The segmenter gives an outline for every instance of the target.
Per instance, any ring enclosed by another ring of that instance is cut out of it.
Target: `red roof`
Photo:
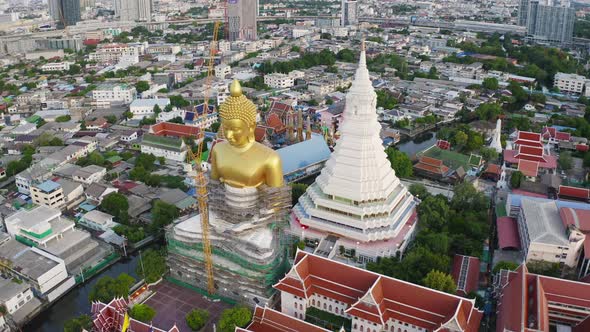
[[[576,144],[575,147],[577,151],[585,152],[589,150],[590,148],[590,146],[589,146],[585,144]]]
[[[493,164],[489,164],[484,172],[485,173],[489,173],[499,175],[501,175],[502,169],[499,165]]]
[[[518,170],[522,172],[525,176],[534,177],[538,176],[539,162],[535,161],[532,161],[521,159],[518,164]]]
[[[560,186],[558,190],[558,195],[561,197],[566,197],[584,200],[589,200],[590,198],[590,189],[567,186],[560,185]]]
[[[309,300],[312,295],[322,296],[339,301],[347,305],[346,314],[381,324],[393,319],[430,330],[440,329],[444,331],[446,326],[454,325],[465,331],[476,331],[480,323],[483,313],[474,307],[474,301],[455,296],[351,266],[298,250],[293,268],[274,287],[280,291],[289,293]]]
[[[445,140],[438,140],[436,144],[438,148],[445,150],[449,150],[451,146],[450,142],[449,142]]]
[[[471,292],[477,291],[479,282],[480,270],[480,260],[475,257],[459,255],[455,255],[454,258],[452,272],[451,274],[457,285],[457,294],[464,296]]]
[[[498,244],[501,249],[510,248],[520,249],[520,241],[519,237],[517,221],[513,218],[509,217],[499,217],[496,222],[497,226],[498,236]]]
[[[555,136],[555,138],[559,141],[567,141],[569,142],[571,138],[571,134],[566,132],[557,132]]]
[[[278,114],[274,113],[271,113],[266,119],[266,124],[274,129],[275,133],[280,134],[284,133],[286,131],[286,127],[281,120]]]
[[[87,46],[91,45],[95,45],[94,46],[99,44],[100,43],[100,39],[86,39],[85,41],[84,39],[83,45]]]
[[[254,332],[287,332],[285,331],[294,332],[327,332],[332,331],[314,325],[266,307],[264,308],[257,306],[254,310],[253,316],[250,325],[243,329],[238,329],[235,331]]]
[[[199,132],[199,128],[198,127],[179,124],[168,122],[162,122],[151,126],[149,132],[157,136],[163,136],[186,137],[197,137]]]
[[[255,130],[255,140],[258,142],[263,142],[266,137],[266,128],[264,127],[257,126]]]
[[[573,226],[582,232],[586,234],[590,233],[590,210],[586,210],[578,209],[567,207],[561,207],[560,210],[560,215],[563,223],[565,227]],[[590,254],[590,251],[587,252]]]
[[[449,171],[448,167],[444,165],[442,160],[435,159],[431,157],[421,156],[418,163],[413,166],[413,167],[427,172],[436,174],[441,175],[445,175]]]
[[[507,284],[503,284],[498,294],[497,318],[496,329],[499,332],[508,330],[513,331],[523,331],[522,326],[528,326],[530,330],[541,331],[548,331],[551,323],[555,324],[559,320],[564,322],[564,317],[568,317],[565,321],[573,327],[584,322],[588,318],[587,314],[580,315],[579,307],[590,308],[590,284],[528,273],[525,265],[521,265],[516,271],[508,272]],[[574,331],[586,331],[584,330],[574,329]],[[551,307],[547,304],[551,302]]]
[[[537,133],[521,131],[519,131],[518,134],[517,139],[514,144],[521,145],[532,146],[543,147],[543,144],[541,138],[541,134]]]
[[[539,168],[552,170],[557,168],[557,157],[550,155],[544,155],[543,158],[545,160],[541,160],[537,157],[531,157],[527,155],[518,155],[518,150],[504,150],[503,153],[504,161],[510,164],[518,164],[519,160],[524,159],[524,160],[539,161]]]

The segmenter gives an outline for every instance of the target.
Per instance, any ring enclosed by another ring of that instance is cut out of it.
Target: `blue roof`
[[[39,189],[45,192],[51,192],[59,188],[60,188],[60,184],[50,180],[48,180],[36,186],[39,188]]]
[[[575,132],[576,128],[564,126],[554,125],[550,126],[553,128],[554,128],[559,131],[570,130],[574,130]]]
[[[187,112],[186,111],[185,116],[184,120],[186,121],[190,121],[189,122],[194,120],[195,118],[195,113],[193,112]]]
[[[311,139],[288,146],[277,150],[282,159],[283,173],[287,175],[298,170],[317,163],[327,160],[330,156],[331,152],[323,137],[317,134],[312,134]]]
[[[96,209],[96,206],[87,202],[83,202],[79,207],[84,210],[88,212],[92,211],[92,210]]]
[[[508,198],[512,206],[521,207],[521,200],[524,198],[539,202],[555,201],[558,208],[571,208],[585,210],[590,210],[590,204],[580,202],[561,200],[554,200],[546,198],[536,197],[531,197],[522,195],[514,194],[510,194]]]
[[[170,99],[168,98],[161,98],[157,99],[153,98],[155,99],[135,99],[131,104],[131,106],[138,107],[155,107],[155,105],[157,105],[161,108],[163,108],[170,104]]]

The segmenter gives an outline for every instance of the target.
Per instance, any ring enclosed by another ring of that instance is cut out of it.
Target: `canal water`
[[[115,278],[122,273],[126,273],[138,280],[135,270],[139,261],[139,254],[136,252],[128,257],[120,260],[86,283],[73,289],[49,308],[40,314],[21,330],[28,332],[59,332],[63,331],[63,326],[66,321],[74,317],[84,314],[90,315],[91,304],[88,300],[88,296],[92,288],[98,281],[101,277],[108,276]]]
[[[417,153],[435,144],[437,140],[435,133],[431,132],[427,132],[417,136],[412,140],[403,141],[397,144],[396,147],[400,151],[405,153],[411,158]]]

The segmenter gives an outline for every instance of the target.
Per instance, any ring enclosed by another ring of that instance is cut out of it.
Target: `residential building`
[[[79,183],[65,179],[57,179],[56,182],[59,183],[63,190],[64,200],[65,198],[65,205],[63,209],[70,210],[82,203],[85,199],[84,190],[83,186]]]
[[[158,157],[163,157],[169,160],[179,162],[186,162],[187,147],[182,139],[158,136],[150,134],[144,134],[141,144],[141,153],[150,153]]]
[[[52,301],[75,285],[75,279],[68,277],[64,260],[57,257],[35,247],[29,247],[13,239],[5,233],[0,233],[0,258],[5,262],[10,262],[9,269],[5,269],[4,273],[8,275],[28,282],[31,286],[34,294],[38,296]]]
[[[76,25],[76,23],[82,20],[81,19],[80,0],[49,0],[49,9],[50,15],[57,23],[58,28],[62,29],[68,26]]]
[[[106,168],[100,166],[94,165],[90,165],[79,169],[75,171],[72,175],[73,180],[86,184],[90,184],[95,182],[99,182],[106,174]]]
[[[570,6],[570,1],[566,0],[520,0],[519,5],[519,14],[518,21],[519,25],[526,26],[527,39],[536,42],[562,45],[571,43],[573,38],[573,31],[575,16],[575,9]]]
[[[231,75],[231,66],[230,66],[226,64],[221,64],[216,66],[215,67],[215,74],[216,78],[223,79],[224,79],[230,75]]]
[[[342,0],[341,5],[341,26],[356,25],[358,22],[358,1]]]
[[[299,201],[293,208],[290,220],[290,233],[294,236],[319,242],[315,252],[330,258],[335,256],[341,246],[340,255],[353,256],[360,263],[374,261],[379,257],[388,257],[403,253],[412,239],[415,231],[417,218],[416,209],[417,202],[396,176],[384,151],[380,136],[381,126],[378,121],[376,110],[376,94],[373,88],[366,65],[365,51],[362,50],[355,78],[346,96],[343,119],[339,127],[340,137],[335,149],[316,180],[299,199]],[[359,155],[365,156],[359,159]]]
[[[503,270],[495,276],[494,281],[495,294],[497,299],[496,320],[496,332],[511,331],[561,331],[584,332],[590,330],[590,284],[529,273],[528,268],[524,264],[514,271]]]
[[[554,87],[558,88],[560,92],[580,94],[583,92],[587,79],[581,75],[565,73],[559,72],[555,74],[554,81]]]
[[[137,57],[143,54],[142,49],[143,45],[139,45],[116,43],[110,44],[102,44],[98,46],[96,51],[89,54],[89,60],[93,61],[97,61],[99,63],[109,63],[114,64],[120,61],[124,57]]]
[[[166,98],[157,98],[155,99],[135,99],[130,105],[129,109],[133,114],[133,119],[141,119],[145,117],[150,117],[155,116],[154,110],[155,106],[159,107],[160,111],[164,111],[166,106],[170,105],[170,99]]]
[[[39,184],[35,184],[31,186],[31,196],[33,203],[39,205],[43,205],[51,208],[60,209],[65,206],[65,199],[63,189],[59,183],[49,180]]]
[[[90,233],[75,228],[75,223],[67,218],[63,217],[60,210],[47,207],[42,205],[29,210],[25,209],[20,210],[14,214],[5,218],[6,229],[9,234],[17,240],[30,246],[35,246],[44,251],[63,259],[67,270],[71,273],[75,271],[84,265],[88,259],[94,257],[102,251],[97,242],[91,239]]]
[[[257,39],[257,22],[258,0],[241,0],[239,1],[229,1],[227,5],[227,18],[229,25],[229,41],[244,40],[252,41]]]
[[[478,330],[483,314],[475,305],[475,300],[452,295],[351,266],[306,252],[298,251],[292,269],[274,287],[281,292],[281,313],[303,320],[307,319],[307,309],[313,308],[352,320],[351,332],[370,331],[459,331],[472,332]]]
[[[264,76],[264,83],[270,87],[276,89],[290,88],[290,87],[294,86],[294,78],[287,74],[279,73],[271,73],[273,74],[268,74]]]
[[[564,226],[557,203],[552,200],[546,200],[542,201],[523,198],[521,201],[520,211],[517,218],[520,241],[524,256],[527,262],[532,260],[559,263],[572,267],[576,267],[580,259],[584,245],[585,235],[578,229],[573,229],[570,227]]]
[[[52,63],[48,63],[41,66],[41,70],[44,71],[66,71],[70,69],[70,67],[71,63],[67,62],[50,62]]]
[[[12,314],[22,307],[27,303],[33,298],[33,293],[32,293],[29,285],[25,283],[21,283],[0,277],[0,306],[4,306],[9,314]]]
[[[84,226],[97,231],[103,231],[101,232],[107,231],[118,225],[118,223],[114,222],[114,216],[97,210],[92,210],[82,216],[78,222]]]
[[[130,86],[126,84],[100,84],[96,89],[92,91],[92,97],[94,102],[97,107],[102,108],[106,108],[110,107],[112,103],[116,103],[129,104],[136,98],[136,91],[135,87]]]
[[[115,15],[119,17],[121,21],[151,21],[152,7],[152,0],[115,0]]]

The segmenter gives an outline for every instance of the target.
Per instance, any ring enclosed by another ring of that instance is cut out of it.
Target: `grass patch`
[[[352,320],[327,312],[313,307],[307,308],[305,321],[325,328],[334,331],[339,331],[343,326],[346,331],[350,331],[352,326]]]

